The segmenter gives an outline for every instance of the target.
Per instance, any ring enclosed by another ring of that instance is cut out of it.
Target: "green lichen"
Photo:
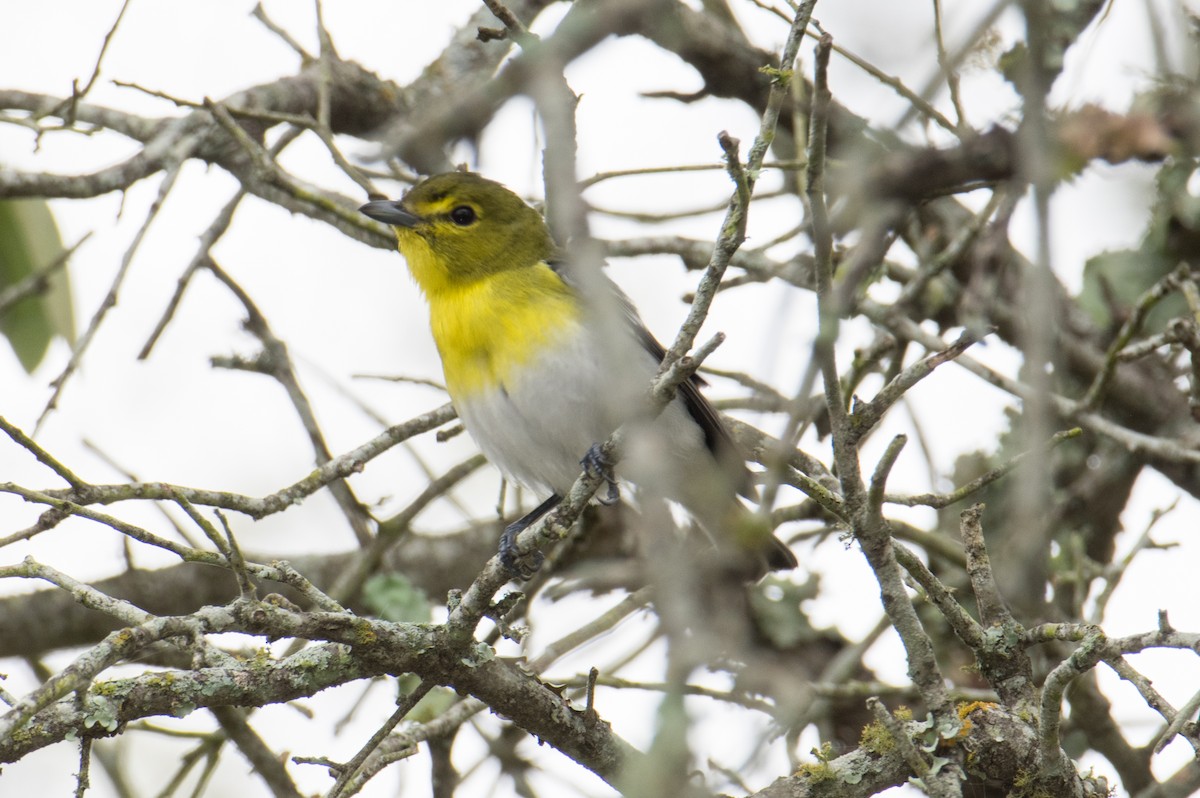
[[[818,783],[823,782],[832,781],[836,779],[836,773],[832,767],[827,763],[820,763],[803,764],[796,770],[796,775],[809,781]]]
[[[1045,790],[1037,788],[1035,774],[1025,770],[1019,770],[1013,780],[1013,788],[1009,795],[1013,798],[1056,798]]]
[[[495,649],[480,640],[460,657],[460,662],[470,668],[478,667],[494,659],[496,655]]]
[[[759,67],[759,72],[769,77],[772,84],[784,88],[788,86],[793,76],[793,70],[767,66]]]
[[[890,731],[881,723],[874,722],[864,727],[860,735],[859,746],[876,755],[884,755],[895,749],[897,743]]]
[[[356,638],[355,645],[369,646],[378,643],[378,635],[371,622],[363,619],[355,623],[355,627]]]
[[[835,770],[829,763],[835,756],[831,743],[825,742],[818,748],[814,748],[811,752],[818,761],[814,763],[807,763],[800,766],[795,774],[812,782],[826,782],[835,780],[838,776]]]
[[[182,718],[188,716],[197,709],[197,705],[191,702],[179,702],[172,705],[170,711],[172,715],[177,718]]]
[[[119,724],[118,714],[119,710],[118,704],[103,696],[90,693],[84,698],[84,728],[89,729],[95,726],[99,726],[108,732],[115,732]]]
[[[89,691],[91,694],[101,696],[112,696],[117,694],[118,690],[115,684],[111,682],[97,682],[92,685]]]

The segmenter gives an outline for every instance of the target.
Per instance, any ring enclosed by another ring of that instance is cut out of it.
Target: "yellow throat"
[[[579,331],[580,306],[572,290],[547,263],[556,249],[542,216],[504,186],[471,173],[448,173],[427,179],[410,190],[400,202],[373,202],[363,208],[373,217],[392,224],[410,272],[429,302],[432,332],[442,360],[448,390],[454,399],[500,387],[539,353]]]

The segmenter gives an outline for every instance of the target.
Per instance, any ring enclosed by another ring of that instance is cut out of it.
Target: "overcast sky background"
[[[239,329],[243,310],[216,281],[201,273],[150,360],[135,361],[211,219],[237,188],[222,172],[189,164],[138,253],[119,301],[37,440],[88,480],[108,483],[123,478],[82,445],[88,440],[143,478],[262,495],[293,482],[311,469],[312,451],[280,388],[266,377],[210,369],[210,356],[256,352],[256,343]],[[358,245],[325,226],[249,198],[214,254],[255,300],[291,351],[335,453],[352,449],[380,429],[346,394],[347,389],[394,423],[443,403],[435,389],[351,379],[362,372],[441,379],[421,300],[397,255]],[[218,98],[295,72],[297,57],[250,15],[253,2],[189,3],[134,1],[111,46],[89,101],[151,116],[179,114],[170,103],[109,82],[123,80],[192,100]],[[638,92],[700,88],[691,70],[639,38],[604,43],[567,70],[579,104],[579,173],[717,161],[716,133],[727,129],[749,148],[759,120],[743,106],[711,99],[690,105],[640,100]],[[0,1],[0,69],[6,87],[63,96],[90,75],[102,40],[121,6],[116,0]],[[342,0],[325,5],[325,20],[340,54],[402,84],[415,78],[479,4],[466,0],[375,2]],[[785,389],[797,384],[813,335],[811,296],[755,285],[721,296],[705,329],[730,335],[710,363],[751,372]],[[1152,189],[1153,168],[1096,166],[1054,197],[1053,262],[1064,283],[1075,288],[1087,256],[1138,241]],[[1156,68],[1144,4],[1119,0],[1074,51],[1051,99],[1073,105],[1091,101],[1122,111]],[[1194,582],[1199,514],[1193,499],[1182,497],[1178,511],[1160,524],[1158,540],[1183,544],[1178,550],[1143,554],[1113,601],[1105,629],[1116,635],[1152,628],[1161,607],[1179,629],[1200,629]],[[87,326],[158,189],[157,176],[121,196],[52,204],[67,245],[92,232],[71,263],[78,325]],[[819,3],[816,15],[835,40],[916,88],[925,85],[934,68],[929,3],[857,2]],[[932,438],[936,472],[948,474],[957,455],[993,441],[1011,399],[949,365],[911,393],[918,419],[937,428]],[[827,598],[812,608],[813,618],[861,638],[880,617],[877,588],[859,553],[832,541],[808,553],[802,567],[822,573]],[[243,547],[278,553],[345,550],[354,543],[331,499],[319,494],[298,508],[258,523],[232,518]],[[464,147],[460,159],[531,197],[540,195],[540,144],[529,103],[511,102],[481,142],[477,158]],[[0,124],[0,165],[67,173],[94,170],[128,157],[136,147],[116,136],[47,135],[36,153],[28,130]],[[0,549],[0,565],[33,555],[82,580],[113,574],[123,567],[122,543],[110,532],[78,520],[27,543]],[[719,203],[730,194],[728,179],[716,172],[611,180],[586,194],[599,207],[648,210]],[[613,263],[610,269],[660,338],[671,338],[687,308],[678,298],[696,282],[672,258]],[[60,341],[31,380],[0,343],[0,415],[30,430],[70,352]],[[423,487],[413,454],[397,446],[352,482],[362,499],[386,508],[407,503]],[[887,88],[835,56],[830,81],[837,100],[880,124],[898,119],[907,106]],[[309,727],[293,709],[263,709],[296,754],[346,758],[373,731],[376,716],[365,712],[337,738],[299,736]],[[77,752],[62,745],[3,769],[0,793],[38,786],[51,796],[69,794]],[[994,74],[978,69],[963,78],[970,121],[1013,121],[1018,99]],[[283,161],[306,178],[359,198],[358,189],[337,173],[320,144],[300,140]],[[1185,701],[1197,683],[1168,653],[1133,657],[1172,702]],[[1127,547],[1153,510],[1171,504],[1178,492],[1164,480],[1147,473],[1125,519]],[[649,738],[636,719],[657,702],[647,694],[617,694],[604,699],[620,733],[637,745]],[[311,51],[317,51],[311,3],[264,2],[268,14]],[[767,240],[794,222],[799,203],[781,199],[752,206],[750,240]],[[38,487],[57,486],[26,452],[0,444],[0,479]],[[909,444],[889,485],[896,492],[936,489],[917,447]],[[777,51],[787,32],[778,18],[732,0],[752,39]],[[466,436],[438,445],[428,435],[412,446],[434,469],[449,467],[474,451]],[[455,493],[479,512],[495,503],[498,476],[485,468]],[[947,0],[945,26],[953,47],[974,24],[983,3]],[[866,660],[887,679],[904,681],[903,657],[889,634]],[[408,795],[422,795],[426,766],[407,762],[378,779],[364,795],[389,795],[407,768],[415,768]],[[230,754],[217,776],[216,796],[246,789],[244,762]],[[662,232],[715,239],[721,215],[662,225]],[[607,605],[591,599],[544,609],[568,624],[597,616]],[[31,523],[38,510],[0,496],[3,534]],[[722,708],[698,704],[700,751],[728,721]],[[862,455],[868,469],[894,432],[907,431],[908,415],[900,408]],[[460,525],[460,510],[443,501],[421,516],[422,530]],[[302,702],[319,713],[339,714],[360,685]],[[592,232],[605,239],[643,232],[619,220],[596,214]],[[21,663],[2,663],[10,692],[23,693],[35,684]],[[1012,373],[1015,356],[993,342],[972,353]],[[122,517],[155,528],[163,523],[151,507],[122,507]],[[1160,759],[1160,774],[1172,771],[1190,752],[1177,740]],[[305,790],[321,791],[328,783],[315,768],[293,768]],[[138,547],[133,559],[140,568],[166,565],[170,558]],[[1174,3],[1152,0],[1172,31],[1183,29]],[[1006,44],[1021,35],[1020,20],[1011,11],[998,27]],[[136,736],[168,761],[178,756],[178,744]],[[1159,722],[1136,700],[1130,710],[1150,736]],[[1013,230],[1017,243],[1031,241],[1032,220],[1022,211]],[[725,738],[720,761],[736,767],[751,751],[730,751]],[[163,778],[148,771],[134,780],[150,795]],[[561,666],[565,675],[597,653],[586,648]],[[100,769],[93,768],[93,796],[111,795]],[[649,629],[643,618],[620,629],[630,640]],[[1172,39],[1174,68],[1195,69]],[[1119,697],[1125,688],[1101,669],[1104,689]],[[546,31],[564,11],[559,5],[534,28]],[[736,387],[714,380],[713,395],[737,395]],[[390,692],[376,687],[381,713],[390,713]],[[805,447],[828,460],[827,444],[809,439]],[[903,517],[928,526],[932,515],[915,510]],[[201,712],[178,727],[208,728]],[[562,777],[578,781],[583,770],[564,764]],[[811,70],[811,41],[802,47],[804,70]],[[371,150],[350,145],[349,155],[367,159]],[[779,179],[768,172],[759,190],[769,190]],[[775,766],[783,759],[777,745],[766,755]]]

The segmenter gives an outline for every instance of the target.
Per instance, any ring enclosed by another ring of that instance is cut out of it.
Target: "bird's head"
[[[451,172],[432,176],[415,185],[399,200],[371,201],[359,209],[365,215],[393,226],[399,246],[417,283],[426,294],[461,286],[505,270],[532,266],[551,257],[555,247],[542,215],[503,185],[469,172]]]

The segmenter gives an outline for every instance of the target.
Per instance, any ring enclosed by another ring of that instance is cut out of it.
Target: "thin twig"
[[[652,167],[645,167],[598,172],[590,177],[579,181],[579,189],[583,190],[604,181],[623,177],[681,173],[701,171],[715,171],[727,169],[727,164],[720,162],[710,163]],[[783,161],[766,161],[760,165],[761,169],[776,169],[790,171],[803,168],[806,163],[802,160],[785,160]],[[703,212],[712,212],[727,208],[727,200],[719,206]]]
[[[895,548],[897,560],[921,587],[930,601],[936,606],[958,638],[966,645],[974,651],[982,649],[986,642],[983,629],[970,614],[954,597],[951,591],[915,554],[902,544],[896,543]]]
[[[233,707],[213,707],[208,710],[220,725],[222,731],[252,766],[255,774],[267,784],[274,798],[304,798],[285,768],[285,762],[278,752],[271,750],[248,721],[249,711]]]
[[[1148,314],[1164,299],[1179,287],[1181,282],[1187,279],[1189,271],[1188,266],[1181,266],[1159,280],[1142,294],[1134,304],[1127,318],[1110,344],[1101,367],[1097,372],[1090,386],[1080,402],[1080,406],[1084,411],[1095,409],[1115,371],[1119,354],[1130,342],[1140,329]]]
[[[1071,764],[1060,745],[1060,739],[1063,695],[1068,684],[1078,676],[1094,667],[1101,660],[1106,639],[1102,631],[1094,630],[1066,660],[1054,668],[1046,678],[1042,687],[1041,712],[1037,727],[1038,745],[1038,773],[1054,777],[1071,772]]]
[[[544,647],[541,653],[528,663],[534,673],[540,673],[574,649],[616,626],[626,618],[645,608],[651,600],[650,588],[642,588],[627,596],[620,602],[590,622],[582,624],[576,629]]]
[[[908,88],[900,78],[886,73],[863,58],[841,46],[834,43],[833,50],[862,70],[890,88],[910,103],[910,107],[913,112],[922,114],[946,130],[960,136],[963,132],[921,95]],[[818,38],[820,34],[811,30],[808,35],[813,38]]]
[[[1145,454],[1171,462],[1200,463],[1200,450],[1186,446],[1181,441],[1142,433],[1117,424],[1099,413],[1082,411],[1080,403],[1057,394],[1043,392],[1044,398],[1051,403],[1057,414],[1074,420],[1086,428],[1110,438],[1134,454]],[[858,304],[859,311],[870,320],[891,331],[899,337],[915,341],[931,350],[942,349],[947,344],[935,335],[924,330],[916,322],[895,314],[887,307],[869,300],[864,300]],[[1027,400],[1039,391],[1029,384],[1008,377],[964,354],[954,361],[987,382],[1015,396]]]
[[[275,336],[266,319],[246,292],[217,264],[210,259],[206,267],[240,300],[247,314],[246,327],[263,345],[266,372],[283,386],[308,435],[319,465],[323,465],[333,459],[310,402],[299,383],[285,343]],[[367,514],[349,486],[343,479],[329,483],[330,490],[346,518],[360,546],[367,546],[372,538],[367,519]]]
[[[387,429],[365,443],[329,461],[289,486],[259,498],[229,492],[200,489],[160,482],[107,485],[84,485],[85,490],[68,489],[64,490],[32,491],[11,483],[0,483],[0,491],[29,497],[44,496],[45,501],[35,498],[31,500],[52,506],[66,499],[73,506],[96,503],[104,504],[137,499],[166,500],[173,501],[182,496],[192,503],[236,511],[257,519],[286,510],[335,480],[342,479],[362,470],[366,463],[396,445],[416,435],[435,429],[456,418],[453,407],[447,404],[434,410]],[[12,540],[4,539],[0,544],[4,545]]]
[[[964,541],[967,558],[967,571],[978,608],[981,623],[987,626],[1003,626],[1016,628],[1017,624],[996,583],[984,539],[981,520],[984,506],[977,504],[960,513],[960,531]]]
[[[1192,695],[1176,713],[1174,719],[1169,722],[1155,742],[1154,753],[1161,753],[1172,740],[1183,731],[1185,726],[1193,719],[1200,708],[1200,690]],[[1198,748],[1196,740],[1197,735],[1194,729],[1188,739],[1194,750]]]
[[[0,429],[16,443],[27,450],[40,462],[49,468],[75,489],[82,489],[88,487],[87,483],[55,458],[20,429],[0,416]]]
[[[960,84],[956,66],[952,66],[949,62],[944,41],[942,21],[943,12],[941,0],[933,0],[934,20],[934,28],[938,65],[942,69],[949,91],[951,103],[955,110],[957,122],[956,129],[961,130],[968,128],[965,110],[961,101],[959,90]]]
[[[852,442],[856,443],[875,427],[894,403],[900,399],[915,385],[933,372],[937,367],[958,357],[980,339],[969,331],[965,330],[954,343],[942,350],[929,355],[904,369],[881,389],[871,401],[857,404],[850,419],[853,426],[853,435]]]
[[[979,40],[986,35],[1003,13],[1012,5],[1015,0],[995,0],[992,6],[979,20],[971,31],[967,34],[959,48],[944,59],[939,59],[939,68],[929,79],[917,94],[924,99],[932,97],[946,76],[953,73],[976,48]],[[901,129],[910,122],[916,114],[921,113],[921,108],[916,105],[910,105],[892,128]]]
[[[369,756],[374,752],[400,721],[410,713],[416,705],[437,683],[426,679],[421,682],[414,690],[399,699],[397,708],[372,735],[370,739],[363,745],[353,758],[343,765],[335,783],[326,794],[326,798],[336,798],[345,794],[345,788],[358,773]]]
[[[76,342],[69,360],[63,370],[51,383],[52,393],[33,428],[35,435],[49,413],[56,408],[62,392],[69,378],[74,374],[106,315],[117,303],[119,293],[134,257],[151,224],[156,218],[181,171],[184,161],[191,155],[198,143],[198,139],[188,136],[180,140],[172,149],[165,174],[145,219],[123,256],[120,266],[109,289],[84,333]]]
[[[79,741],[79,769],[76,776],[75,798],[83,798],[90,786],[90,767],[93,738],[89,736],[83,736]]]
[[[1021,462],[1032,454],[1044,454],[1063,442],[1081,436],[1084,431],[1077,427],[1056,433],[1039,449],[1019,453],[1000,465],[950,492],[939,494],[930,493],[910,495],[889,495],[884,499],[888,503],[909,506],[925,506],[940,509],[961,501],[990,484],[1003,477],[1019,466]]]
[[[112,25],[105,35],[91,75],[84,87],[79,90],[77,81],[72,81],[72,92],[70,97],[63,105],[51,112],[54,115],[61,115],[67,125],[73,125],[77,103],[86,97],[93,87],[99,76],[103,60],[122,20],[130,5],[132,0],[125,0]]]
[[[317,60],[303,48],[289,33],[270,19],[267,15],[261,2],[258,2],[250,14],[278,37],[300,57],[302,61],[308,63]]]
[[[397,514],[380,522],[375,536],[368,546],[347,567],[329,590],[329,594],[340,602],[351,603],[357,598],[367,579],[376,571],[386,555],[411,529],[412,521],[432,502],[448,493],[453,487],[480,468],[487,462],[481,453],[456,465],[441,475],[431,479],[418,496]]]
[[[708,312],[722,277],[733,255],[744,241],[749,202],[769,145],[773,141],[780,111],[788,95],[788,81],[792,79],[792,70],[815,0],[806,0],[802,11],[796,15],[780,58],[777,79],[772,82],[766,108],[761,119],[759,132],[750,149],[744,169],[737,158],[737,142],[725,133],[718,137],[724,152],[727,169],[736,185],[718,240],[701,281],[696,290],[688,315],[664,358],[664,365],[682,358],[691,347]]]
[[[866,701],[867,706],[872,712],[877,722],[885,728],[900,751],[902,756],[916,778],[923,779],[929,775],[930,767],[929,763],[917,748],[907,731],[903,726],[888,710],[881,700],[873,696]]]
[[[87,231],[79,240],[48,263],[41,265],[20,281],[0,291],[0,316],[22,299],[45,292],[49,288],[52,275],[64,268],[77,250],[91,235],[93,231]]]
[[[1099,595],[1096,597],[1090,619],[1092,623],[1099,624],[1104,620],[1105,611],[1109,601],[1137,556],[1149,548],[1167,548],[1155,544],[1151,535],[1159,521],[1174,511],[1182,498],[1178,495],[1168,507],[1155,509],[1138,539],[1119,562],[1111,564],[1105,569],[1104,580],[1105,584]]]
[[[907,441],[907,435],[900,434],[894,437],[878,461],[867,490],[867,512],[876,517],[882,522],[882,507],[884,500],[884,491],[889,474]]]

